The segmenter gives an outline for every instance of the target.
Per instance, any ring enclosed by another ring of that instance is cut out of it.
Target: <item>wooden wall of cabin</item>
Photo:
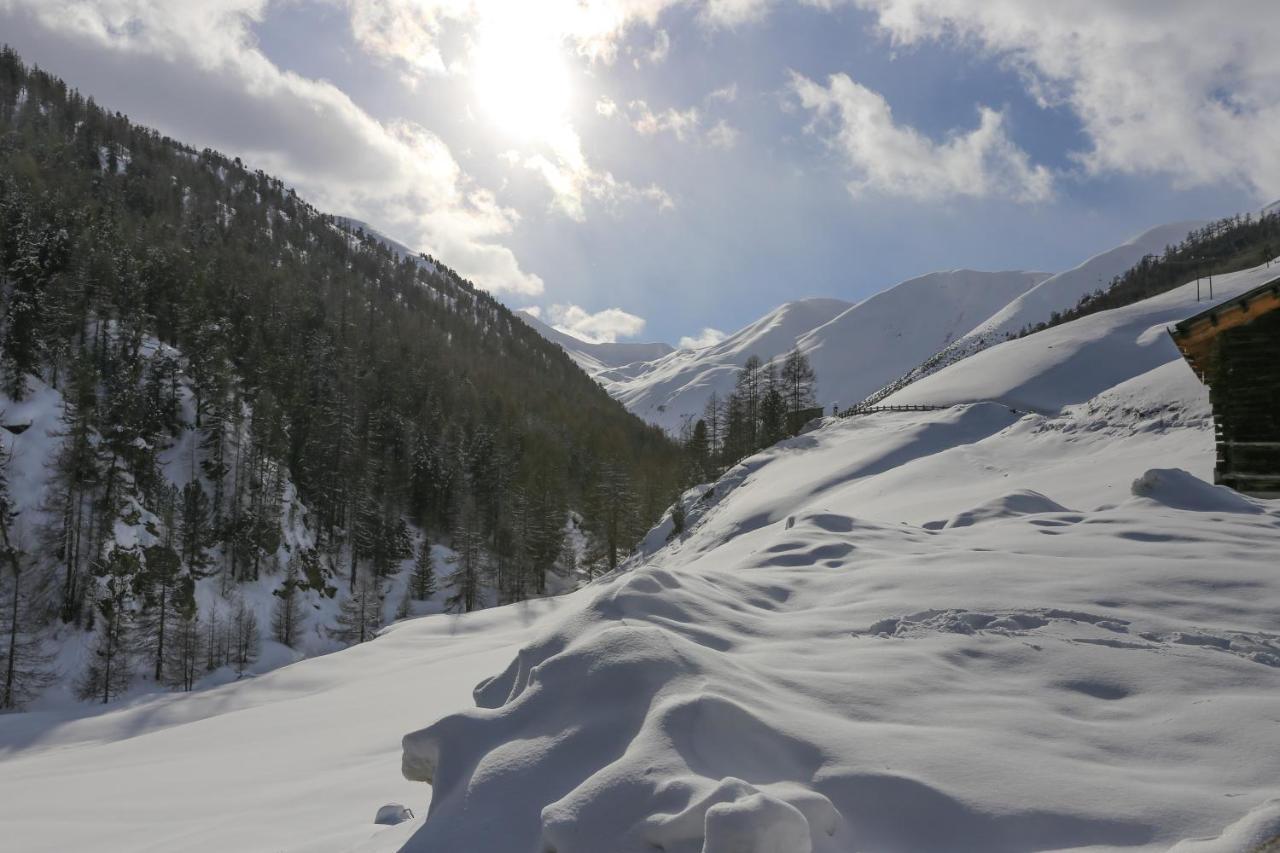
[[[1266,495],[1280,494],[1280,311],[1271,311],[1247,324],[1221,331],[1213,346],[1212,368],[1209,383],[1217,435],[1217,454],[1216,481],[1246,493]]]

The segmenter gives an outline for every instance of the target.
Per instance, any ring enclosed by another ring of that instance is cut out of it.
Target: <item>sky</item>
[[[197,147],[211,147],[281,177],[322,210],[353,217],[442,261],[508,303],[588,340],[663,340],[686,347],[710,343],[787,300],[813,295],[858,300],[915,275],[951,268],[1063,270],[1156,224],[1250,211],[1280,197],[1280,50],[1280,6],[1272,0],[1234,0],[1229,10],[1197,0],[429,0],[0,0],[0,40],[110,108]]]

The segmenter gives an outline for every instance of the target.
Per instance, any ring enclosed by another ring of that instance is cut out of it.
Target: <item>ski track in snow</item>
[[[398,623],[373,642],[197,694],[144,697],[110,711],[0,717],[0,824],[22,850],[385,850],[538,853],[784,853],[1093,850],[1235,853],[1260,849],[1280,836],[1280,506],[1209,485],[1214,448],[1206,394],[1163,333],[1164,324],[1197,310],[1187,288],[993,348],[924,379],[918,393],[951,393],[946,411],[882,413],[833,422],[761,453],[685,495],[687,532],[668,544],[668,518],[624,570],[565,597],[458,617],[432,616]],[[373,826],[376,808],[391,801],[409,804],[419,817],[396,827]],[[1226,296],[1266,279],[1271,271],[1257,269],[1221,279]],[[1003,404],[1031,402],[1044,414],[1017,414]]]

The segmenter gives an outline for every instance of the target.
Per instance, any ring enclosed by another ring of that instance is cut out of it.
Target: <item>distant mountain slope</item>
[[[1047,320],[1056,311],[1062,311],[1075,306],[1084,295],[1099,289],[1106,289],[1114,278],[1137,264],[1144,256],[1161,254],[1167,246],[1176,245],[1185,239],[1189,232],[1203,225],[1203,221],[1182,221],[1154,227],[1109,250],[1099,253],[1073,268],[1050,277],[1009,303],[965,337],[971,339],[994,338],[1018,332],[1024,328]]]
[[[1081,403],[1141,373],[1181,359],[1165,328],[1206,307],[1197,298],[1197,283],[1193,280],[1170,291],[1124,307],[1098,313],[1018,339],[1004,342],[930,375],[885,398],[885,404],[923,404],[949,406],[967,403],[993,401],[1025,410],[1054,413],[1069,405]],[[1218,301],[1240,294],[1276,276],[1276,269],[1266,265],[1215,278],[1215,293]]]
[[[698,350],[677,350],[632,372],[599,376],[610,393],[643,419],[672,431],[678,430],[684,417],[700,414],[712,392],[726,395],[732,390],[738,369],[753,353],[765,361],[781,356],[791,349],[800,337],[852,307],[851,303],[831,298],[812,298],[785,303],[717,344]]]
[[[1147,255],[1160,255],[1167,246],[1180,244],[1191,231],[1204,223],[1187,221],[1156,226],[1120,245],[1092,257],[1075,267],[1047,279],[1001,308],[983,323],[944,349],[914,367],[870,396],[874,402],[909,384],[1007,339],[1027,328],[1048,321],[1057,313],[1075,307],[1085,295],[1108,287],[1114,279],[1129,270]]]
[[[907,280],[850,308],[828,322],[802,336],[796,343],[808,356],[818,378],[817,400],[826,407],[836,404],[844,407],[862,400],[865,396],[961,337],[1000,308],[1050,277],[1050,273],[1021,271],[987,272],[962,269],[933,273]]]
[[[558,345],[585,371],[594,377],[606,371],[639,363],[654,361],[674,351],[674,347],[664,342],[610,342],[594,343],[585,341],[555,328],[524,311],[516,311],[517,315],[546,339]]]
[[[816,372],[818,401],[824,406],[853,404],[962,336],[1012,300],[1049,277],[1049,273],[1017,271],[993,272],[950,270],[913,278],[857,304],[827,297],[787,302],[715,345],[697,351],[679,350],[647,365],[634,365],[622,371],[595,374],[610,392],[641,418],[674,432],[685,419],[700,416],[712,392],[725,397],[734,387],[738,370],[752,354],[767,362],[797,347],[807,354]]]

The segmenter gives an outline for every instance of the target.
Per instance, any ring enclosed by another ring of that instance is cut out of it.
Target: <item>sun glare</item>
[[[552,137],[563,123],[569,106],[570,88],[569,75],[558,40],[506,23],[483,28],[472,55],[472,82],[478,102],[483,111],[501,130],[523,140],[538,141]]]

